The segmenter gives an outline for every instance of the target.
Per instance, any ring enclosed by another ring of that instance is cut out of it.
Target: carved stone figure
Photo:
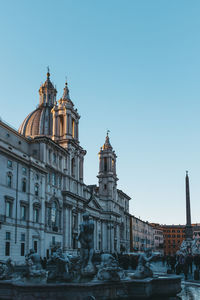
[[[58,248],[53,254],[50,259],[56,266],[56,267],[55,271],[50,272],[48,276],[48,281],[54,280],[59,281],[67,281],[72,279],[71,276],[69,268],[70,268],[70,260],[69,256],[64,256],[64,255],[61,248]]]
[[[94,251],[94,223],[93,221],[89,219],[89,214],[84,212],[83,217],[83,221],[80,226],[80,232],[78,238],[80,242],[81,246],[80,252],[81,258],[81,271],[82,275],[89,275],[94,274],[95,270],[92,261],[92,259]]]
[[[195,242],[192,240],[184,240],[181,245],[179,250],[177,252],[178,255],[182,255],[181,254],[184,256],[188,255],[190,252],[192,255],[192,247],[195,248]]]
[[[191,247],[191,251],[192,255],[199,255],[200,253],[200,238],[195,238],[192,242]]]
[[[132,278],[141,279],[149,277],[153,277],[153,273],[150,267],[150,263],[153,258],[154,258],[154,254],[152,254],[150,249],[149,249],[145,251],[145,253],[140,254],[138,262],[138,265],[135,273],[131,276]]]
[[[101,257],[101,262],[97,275],[97,279],[99,280],[108,281],[106,280],[112,281],[116,281],[124,278],[125,276],[125,275],[124,271],[120,268],[118,263],[114,257],[110,254],[102,254]]]
[[[32,248],[28,254],[27,254],[25,258],[27,267],[28,267],[28,271],[25,277],[46,277],[47,272],[44,270],[42,268],[40,260],[40,256],[39,255],[35,253],[33,249]]]
[[[11,279],[14,271],[14,267],[12,263],[12,261],[10,258],[4,263],[5,262],[0,262],[0,280],[4,280]]]

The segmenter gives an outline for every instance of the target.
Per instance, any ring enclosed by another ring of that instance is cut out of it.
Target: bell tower
[[[110,132],[108,130],[107,133],[104,145],[101,148],[99,154],[99,172],[97,178],[98,176],[99,182],[99,195],[102,200],[111,200],[116,201],[117,189],[117,181],[118,179],[116,173],[116,159],[117,157],[110,143],[109,137],[108,133]]]
[[[73,142],[78,144],[79,142],[79,121],[80,117],[77,111],[77,109],[74,109],[74,105],[70,98],[69,93],[68,85],[67,81],[66,81],[64,90],[62,98],[61,97],[59,101],[58,99],[58,104],[55,105],[52,110],[53,118],[53,134],[52,139],[59,142],[63,147],[66,142],[66,141],[73,140]]]
[[[74,105],[70,97],[69,93],[68,84],[66,80],[63,95],[54,106],[51,111],[53,118],[53,130],[52,139],[64,148],[68,150],[69,155],[68,160],[68,169],[69,175],[79,181],[83,182],[83,178],[84,158],[86,151],[80,146],[79,141],[79,122],[80,116],[78,113],[77,109],[74,108]]]

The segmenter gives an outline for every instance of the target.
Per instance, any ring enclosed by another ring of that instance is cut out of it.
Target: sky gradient
[[[66,75],[68,80],[71,98],[81,116],[80,123],[80,145],[88,151],[85,160],[85,184],[97,184],[98,162],[98,151],[105,141],[106,129],[110,129],[110,141],[118,156],[117,161],[118,187],[132,197],[130,204],[130,212],[144,220],[166,224],[185,224],[185,171],[189,170],[191,197],[192,223],[200,222],[200,138],[200,84],[200,2],[196,0],[191,1],[177,0],[145,0],[131,1],[105,0],[59,0],[27,1],[1,0],[0,5],[0,56],[1,118],[17,128],[39,102],[38,88],[46,78],[46,66],[50,67],[51,79],[56,85],[58,92],[57,100],[62,95]]]

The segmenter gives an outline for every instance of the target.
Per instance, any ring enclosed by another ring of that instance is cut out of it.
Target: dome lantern
[[[57,91],[54,87],[50,79],[50,72],[48,67],[47,72],[47,78],[44,84],[42,84],[39,90],[40,100],[39,105],[42,106],[50,106],[52,108],[54,104],[56,101],[56,97]]]

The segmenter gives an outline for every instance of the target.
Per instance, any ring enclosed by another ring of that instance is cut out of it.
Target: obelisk
[[[191,222],[191,217],[190,200],[190,195],[189,184],[189,180],[188,171],[186,171],[186,176],[185,180],[186,184],[186,229],[185,234],[186,240],[192,240],[193,236],[193,232]]]

